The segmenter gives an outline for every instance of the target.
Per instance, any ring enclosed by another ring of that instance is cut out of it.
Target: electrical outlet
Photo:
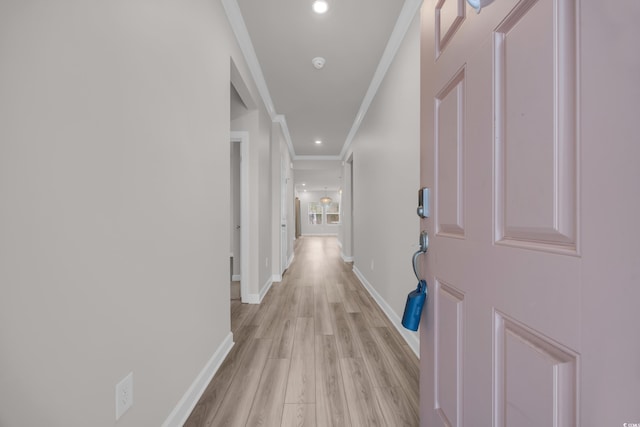
[[[126,377],[117,384],[115,389],[116,407],[116,420],[120,419],[120,418],[133,404],[133,374],[131,371]]]
[[[374,268],[374,261],[372,258],[370,264],[370,268],[373,272]]]
[[[265,267],[269,267],[269,259],[267,256],[265,259]]]

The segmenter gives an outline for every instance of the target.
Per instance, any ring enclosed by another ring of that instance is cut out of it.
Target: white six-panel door
[[[621,27],[635,21],[612,17],[640,11],[631,1],[604,2],[569,0],[496,0],[478,13],[463,0],[433,0],[424,2],[422,13],[421,112],[421,184],[432,189],[432,216],[421,224],[430,234],[430,246],[423,269],[429,283],[430,299],[421,326],[421,426],[494,426],[531,427],[591,425],[623,426],[623,422],[640,423],[640,341],[635,327],[618,319],[620,310],[634,310],[634,305],[624,299],[610,303],[605,286],[619,297],[626,288],[629,298],[640,300],[637,241],[607,233],[596,235],[596,227],[617,228],[616,224],[602,223],[602,213],[608,210],[584,183],[596,175],[621,206],[609,206],[609,211],[639,209],[640,174],[627,163],[627,155],[638,155],[640,141],[625,118],[635,108],[640,133],[640,116],[635,98],[601,90],[600,85],[621,86],[638,95],[638,85],[630,71],[640,72],[640,31]],[[598,35],[621,32],[636,39],[627,55],[601,55],[613,63],[608,66],[625,72],[601,78],[623,82],[607,83],[583,68],[596,62],[601,49],[620,49]],[[626,148],[611,152],[630,172],[623,181],[614,161],[595,169],[597,147],[605,143]],[[608,133],[613,141],[597,141],[593,136],[594,122],[585,123],[584,111],[598,111],[601,127],[614,126]],[[599,340],[617,345],[627,356],[611,358],[627,365],[610,366],[599,352],[614,351],[594,345]],[[597,108],[583,103],[601,91],[615,101],[612,106]],[[605,393],[585,387],[585,378],[594,384],[616,384],[622,388]],[[584,275],[588,270],[612,277],[612,284]],[[628,235],[638,237],[637,219],[627,224]],[[607,260],[620,259],[617,271],[607,271]],[[585,326],[601,322],[611,327],[585,331]],[[594,311],[595,294],[608,303]],[[636,325],[640,327],[640,309],[636,308]],[[603,24],[595,18],[604,10]]]

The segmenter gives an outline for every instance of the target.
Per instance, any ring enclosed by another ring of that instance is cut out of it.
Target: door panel
[[[434,218],[421,222],[432,237],[424,268],[432,293],[421,327],[422,363],[422,426],[572,426],[578,420],[578,367],[581,329],[580,286],[576,128],[576,95],[575,4],[574,0],[504,0],[485,7],[479,15],[468,7],[463,22],[447,42],[446,48],[440,52],[439,2],[423,3],[422,89],[422,158],[421,184],[434,189]]]
[[[496,240],[504,244],[510,244],[533,248],[572,252],[576,252],[577,196],[576,99],[575,5],[569,1],[559,2],[528,0],[519,2],[493,33],[495,63],[493,69],[493,80],[495,105],[496,201]]]
[[[638,129],[640,58],[638,54],[640,3],[634,0],[495,0],[478,14],[470,8],[456,10],[456,0],[425,0],[422,10],[421,81],[421,186],[431,187],[434,217],[420,221],[431,237],[429,251],[422,259],[422,273],[429,283],[430,295],[421,326],[421,426],[619,426],[640,424],[640,336],[637,332],[640,295],[640,241],[638,184],[640,180]]]
[[[435,189],[435,193],[437,197],[436,208],[436,217],[438,234],[454,237],[464,237],[464,142],[463,134],[464,122],[464,68],[461,68],[455,75],[437,95],[435,103],[435,124],[436,128],[435,155],[437,161],[435,165],[437,178]]]
[[[439,0],[435,8],[436,18],[436,47],[438,54],[444,49],[462,23],[465,17],[466,5],[465,0]]]
[[[577,354],[539,334],[496,310],[495,315],[494,358],[494,418],[496,426],[575,426],[577,421]]]
[[[462,369],[464,325],[463,319],[464,307],[464,295],[450,285],[436,279],[435,286],[437,292],[436,296],[438,313],[436,317],[440,323],[436,327],[435,348],[434,346],[436,381],[435,397],[438,409],[438,416],[444,425],[460,425],[462,408]]]

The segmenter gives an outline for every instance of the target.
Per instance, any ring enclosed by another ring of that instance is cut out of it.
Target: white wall
[[[273,258],[272,269],[273,279],[279,281],[293,254],[293,242],[295,238],[295,218],[293,208],[294,197],[293,192],[294,185],[293,176],[293,170],[291,166],[291,157],[281,124],[274,121],[272,129],[271,163],[272,173],[272,237],[272,253]],[[282,249],[282,224],[285,224],[285,238],[286,252]]]
[[[340,193],[333,191],[308,191],[306,192],[298,192],[297,197],[299,197],[301,204],[301,233],[303,236],[308,235],[333,235],[338,236],[341,228],[341,224],[326,224],[326,219],[323,215],[323,224],[310,224],[309,221],[308,208],[309,202],[319,202],[321,198],[327,195],[334,201],[341,202]]]
[[[259,252],[258,259],[260,267],[259,272],[259,283],[261,287],[261,294],[263,296],[272,278],[272,265],[273,261],[271,241],[272,243],[272,228],[273,222],[279,219],[273,218],[271,209],[273,197],[271,179],[272,172],[271,163],[271,137],[272,121],[264,108],[260,110],[260,133],[268,138],[261,139],[258,148],[258,197],[257,197],[259,209]]]
[[[115,426],[114,385],[130,371],[134,373],[134,407],[118,422],[119,426],[160,426],[229,334],[229,123],[230,57],[249,76],[219,1],[200,0],[185,2],[110,2],[6,0],[0,3],[0,285],[0,426]],[[259,201],[268,201],[269,193],[264,191]],[[261,161],[264,149],[255,158]]]
[[[270,158],[272,121],[264,108],[260,108],[247,113],[231,121],[231,131],[249,132],[249,192],[250,196],[249,223],[250,242],[249,251],[249,276],[247,282],[247,287],[253,301],[257,302],[258,295],[263,294],[268,286],[272,276],[271,269],[272,258],[271,253],[272,215],[271,163]],[[259,99],[256,93],[254,100]]]
[[[400,49],[367,113],[346,157],[353,155],[354,217],[354,240],[353,245],[354,265],[383,301],[383,306],[401,319],[407,294],[418,284],[411,267],[411,256],[417,249],[419,230],[419,221],[416,215],[417,193],[419,186],[419,57],[419,20],[416,16],[410,27]],[[346,163],[342,176],[346,178],[349,174]],[[412,334],[413,339],[417,340],[417,334]]]
[[[352,206],[352,186],[351,171],[352,167],[351,162],[351,158],[344,162],[342,176],[341,210],[343,214],[341,217],[341,227],[338,237],[341,248],[341,256],[345,262],[349,262],[353,261],[353,244],[352,231],[353,227],[352,220],[353,211]]]

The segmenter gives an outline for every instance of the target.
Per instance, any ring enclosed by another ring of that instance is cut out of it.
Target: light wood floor
[[[254,426],[276,427],[281,426],[418,426],[419,361],[352,272],[351,265],[341,261],[336,239],[332,237],[303,237],[296,240],[294,261],[280,283],[274,283],[261,305],[248,305],[232,300],[231,323],[235,345],[208,387],[186,423],[185,427]]]

